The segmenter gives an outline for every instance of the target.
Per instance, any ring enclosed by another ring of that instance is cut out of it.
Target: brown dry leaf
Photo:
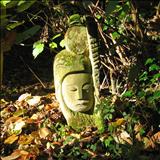
[[[1,157],[2,160],[14,160],[18,158],[20,160],[28,160],[28,155],[30,154],[26,151],[22,150],[16,150],[10,155],[5,157]]]
[[[7,126],[12,123],[14,123],[19,120],[23,118],[22,117],[18,117],[14,116],[9,118],[8,118],[5,123],[6,127]]]
[[[31,134],[32,137],[37,138],[39,137],[39,135],[38,131],[33,131]]]
[[[56,101],[55,101],[51,104],[55,107],[53,108],[58,108],[59,107],[59,103]]]
[[[38,145],[41,145],[41,140],[39,134],[39,132],[37,131],[33,131],[31,134],[31,135],[34,139],[34,143]]]
[[[13,134],[13,135],[7,138],[4,142],[6,144],[11,144],[15,142],[18,138],[19,137],[15,134]]]
[[[142,141],[142,138],[140,134],[140,130],[143,128],[142,124],[138,123],[139,124],[135,124],[134,129],[136,135],[136,139],[139,141]]]
[[[26,123],[31,124],[35,122],[34,119],[28,118],[25,120]]]
[[[52,108],[53,110],[53,105],[52,105],[49,104],[45,105],[44,109],[47,111],[51,110]]]
[[[10,156],[2,157],[0,158],[3,160],[14,160],[21,156],[20,152],[13,152]]]
[[[39,131],[39,135],[41,138],[45,138],[51,134],[51,132],[48,128],[44,127],[42,129],[41,127]]]
[[[51,143],[54,145],[56,145],[61,146],[62,144],[60,142],[56,141]]]
[[[156,143],[160,144],[160,131],[158,132],[152,136],[152,137],[147,140],[149,141],[146,141],[146,148],[155,148],[156,147]]]
[[[88,149],[85,149],[85,151],[86,151],[93,157],[91,158],[96,157],[97,154],[94,152]]]
[[[125,144],[127,141],[128,144],[132,144],[131,138],[129,134],[124,130],[120,131],[120,133],[117,133],[113,136],[116,142],[121,144]]]
[[[18,144],[22,144],[25,145],[30,144],[33,140],[35,138],[31,136],[33,135],[22,135],[19,137]]]

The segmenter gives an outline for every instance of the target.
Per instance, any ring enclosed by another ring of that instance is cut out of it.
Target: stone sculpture
[[[100,112],[94,112],[97,104],[97,100],[95,94],[95,87],[92,72],[93,74],[93,70],[89,56],[89,46],[87,36],[87,30],[85,26],[79,25],[75,25],[68,29],[65,36],[65,49],[56,55],[54,62],[54,80],[56,96],[63,114],[66,120],[68,125],[75,129],[83,128],[90,125],[95,126],[95,125],[100,128],[102,127],[102,120]]]

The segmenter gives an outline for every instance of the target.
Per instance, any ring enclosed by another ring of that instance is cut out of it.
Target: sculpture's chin
[[[92,108],[85,105],[81,105],[83,104],[79,105],[79,104],[75,106],[77,107],[73,109],[74,108],[70,109],[75,112],[86,112],[90,110]]]

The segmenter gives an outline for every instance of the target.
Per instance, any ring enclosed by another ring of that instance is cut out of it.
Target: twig
[[[41,84],[43,87],[43,88],[47,88],[46,87],[42,81],[40,79],[29,66],[29,65],[25,63],[24,58],[23,60],[22,56],[19,56],[19,57],[24,64],[30,71],[34,76]]]

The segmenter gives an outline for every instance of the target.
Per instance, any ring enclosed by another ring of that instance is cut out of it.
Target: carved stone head
[[[76,121],[76,114],[81,114],[81,113],[86,115],[89,114],[89,115],[93,114],[93,112],[95,104],[94,89],[92,77],[92,70],[91,66],[90,61],[88,58],[83,55],[77,55],[73,53],[66,50],[62,50],[61,52],[56,55],[54,63],[54,80],[56,96],[60,104],[60,107],[64,116],[67,121],[68,124],[72,126],[73,121]],[[78,121],[84,121],[80,119],[79,119]]]
[[[75,112],[86,112],[90,110],[94,107],[94,93],[93,88],[92,77],[90,73],[79,72],[77,73],[68,74],[63,80],[62,83],[62,95],[64,102],[70,110],[74,111]]]

